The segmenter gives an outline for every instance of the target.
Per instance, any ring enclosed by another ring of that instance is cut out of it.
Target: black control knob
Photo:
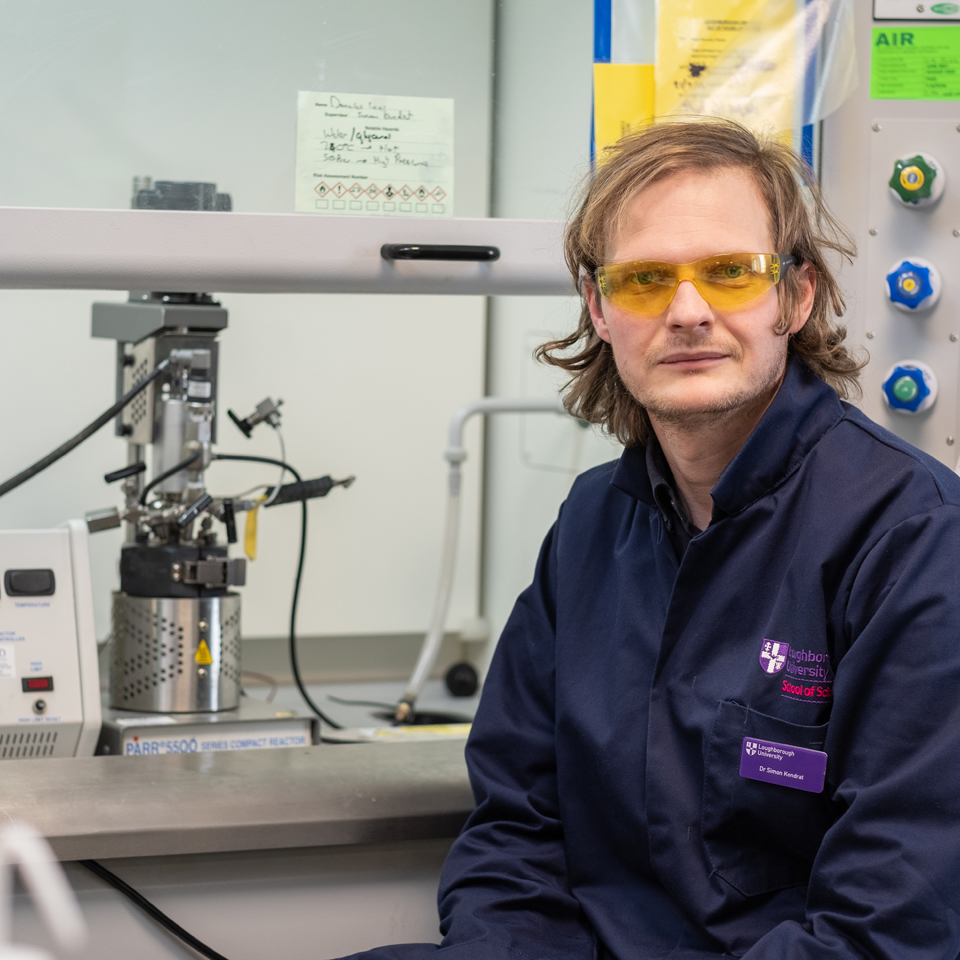
[[[479,686],[479,677],[475,668],[469,663],[464,661],[453,664],[448,670],[445,676],[445,683],[449,692],[456,697],[471,697],[476,693]]]
[[[234,504],[232,498],[224,498],[222,502],[223,510],[223,522],[226,528],[227,542],[232,544],[237,542],[237,536]]]

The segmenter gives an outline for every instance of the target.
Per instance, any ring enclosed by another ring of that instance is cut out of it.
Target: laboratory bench
[[[329,958],[389,942],[438,941],[435,894],[444,855],[473,807],[461,738],[404,742],[386,741],[232,752],[18,761],[4,766],[0,786],[0,815],[34,824],[47,837],[66,868],[91,929],[91,941],[80,959],[192,957],[192,953],[75,861],[98,859],[228,960],[271,956]],[[395,702],[394,685],[311,688],[312,695],[340,722],[357,727],[381,724],[366,707],[333,703],[331,689],[346,699]],[[16,896],[15,931],[17,942],[46,943],[26,895]],[[434,685],[422,699],[422,706],[472,714],[476,702],[443,697]],[[282,687],[273,702],[282,707],[296,706],[296,692]]]
[[[154,856],[446,838],[455,837],[473,805],[463,759],[463,740],[393,743],[329,744],[303,748],[141,757],[102,757],[19,761],[4,768],[0,788],[0,813],[33,824],[47,837],[60,860]]]

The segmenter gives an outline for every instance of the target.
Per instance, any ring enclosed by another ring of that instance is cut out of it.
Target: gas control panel
[[[960,253],[960,129],[955,119],[910,119],[884,116],[878,113],[867,130],[870,163],[867,202],[868,235],[861,243],[861,256],[865,256],[865,299],[861,306],[862,338],[872,360],[863,374],[865,412],[896,433],[954,468],[960,448],[960,392],[960,271],[956,266]]]

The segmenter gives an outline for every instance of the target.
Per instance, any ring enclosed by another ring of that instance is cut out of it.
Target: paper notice
[[[723,116],[736,119],[752,127],[778,133],[792,130],[795,125],[795,97],[798,87],[796,26],[804,27],[802,18],[797,19],[795,0],[671,0],[659,4],[656,106],[657,115],[681,114]],[[802,46],[800,63],[802,80]]]
[[[295,208],[297,212],[414,217],[451,217],[453,213],[453,175],[454,103],[453,99],[308,92],[298,93],[298,111]]]
[[[649,64],[594,63],[594,138],[598,164],[604,162],[603,151],[624,136],[639,130],[652,119],[654,112],[654,66]]]

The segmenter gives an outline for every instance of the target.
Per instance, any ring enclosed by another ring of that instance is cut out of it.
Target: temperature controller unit
[[[99,682],[86,523],[72,520],[65,527],[52,530],[0,531],[0,761],[49,757],[93,755],[101,725]]]

